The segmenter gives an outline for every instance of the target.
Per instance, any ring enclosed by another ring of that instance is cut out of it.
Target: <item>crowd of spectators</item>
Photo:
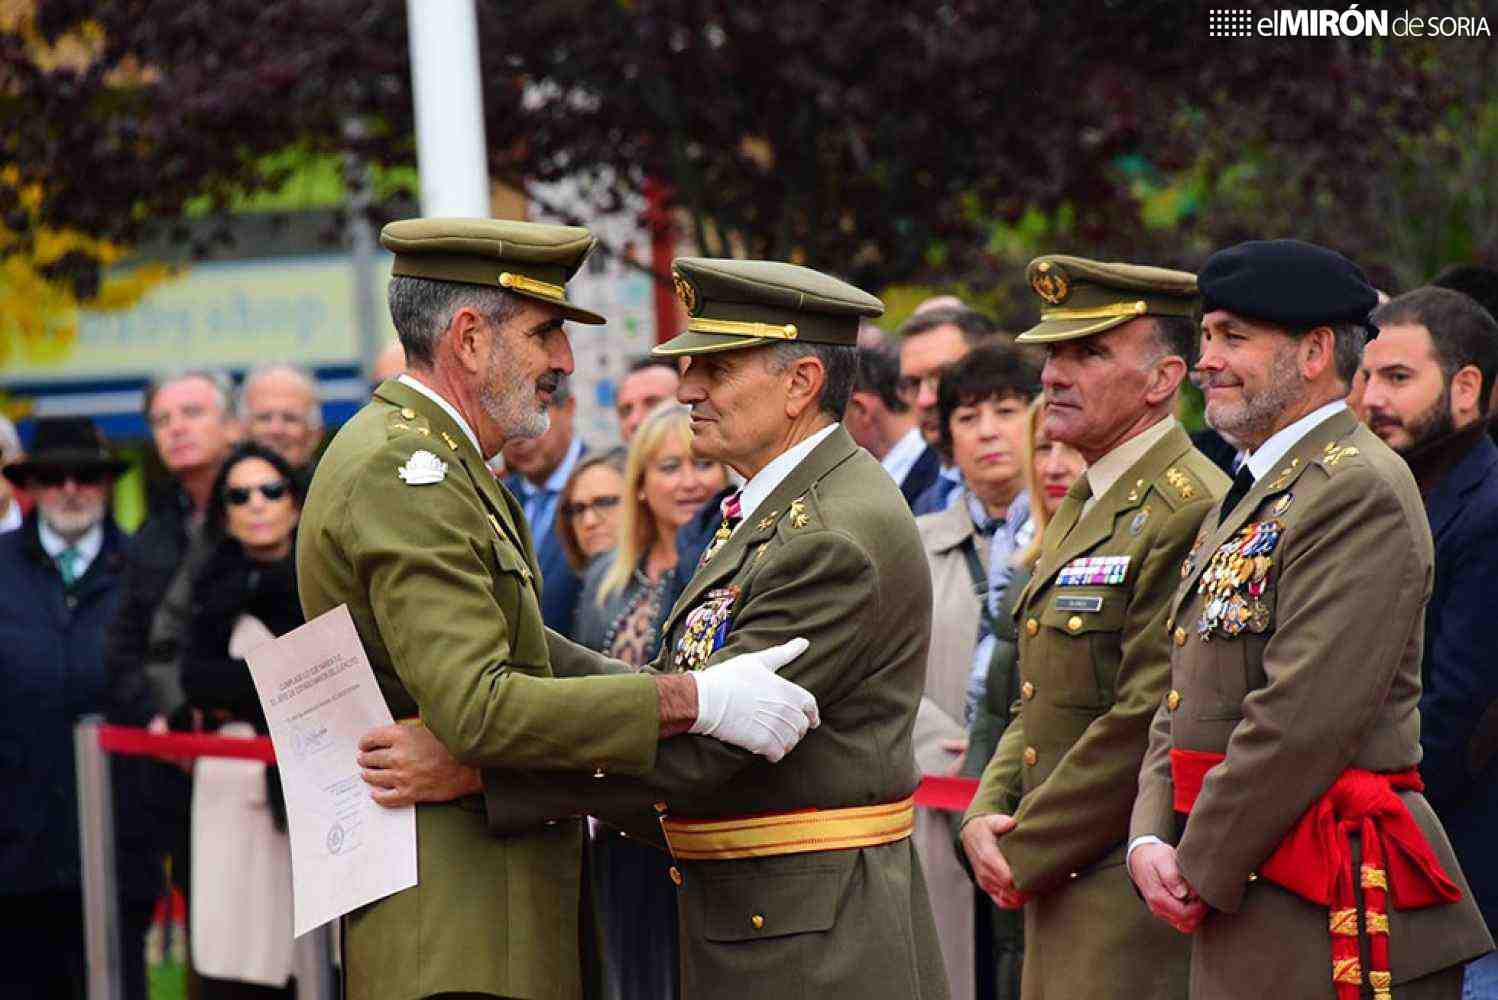
[[[91,712],[131,726],[248,736],[267,732],[243,654],[303,623],[293,560],[298,514],[326,438],[315,379],[294,365],[273,364],[248,372],[237,386],[215,371],[172,373],[146,390],[143,411],[161,476],[133,538],[109,516],[115,480],[126,468],[88,418],[36,420],[27,453],[13,425],[0,418],[0,575],[11,598],[0,605],[0,761],[12,788],[0,848],[0,901],[5,995],[82,996],[85,978],[72,723]],[[851,436],[883,464],[915,514],[931,573],[934,617],[925,693],[913,743],[923,773],[978,776],[991,756],[1021,694],[1013,606],[1037,560],[1046,524],[1084,467],[1075,450],[1045,438],[1039,400],[1043,357],[1017,345],[982,314],[948,297],[919,306],[890,340],[871,330],[843,421]],[[1350,401],[1371,429],[1407,460],[1425,498],[1436,547],[1436,581],[1426,618],[1421,773],[1491,927],[1498,926],[1498,866],[1486,848],[1498,828],[1498,672],[1487,659],[1484,620],[1498,585],[1498,448],[1491,416],[1498,365],[1497,275],[1465,266],[1381,305]],[[542,611],[548,627],[639,669],[654,660],[665,618],[697,564],[737,478],[725,467],[692,457],[690,409],[676,402],[676,368],[647,358],[630,367],[617,389],[618,446],[590,453],[575,430],[576,402],[565,380],[552,395],[547,433],[508,444],[494,465],[529,524],[543,580]],[[162,762],[122,758],[113,761],[122,943],[128,997],[146,996],[142,944],[155,902],[174,883],[187,897],[197,997],[291,996],[298,966],[290,925],[290,862],[276,769],[243,761]],[[678,993],[676,903],[664,855],[595,822],[589,850],[607,998],[669,1000]],[[954,998],[1018,996],[1022,924],[972,888],[946,818],[922,811],[915,830]],[[1244,456],[1210,430],[1197,439],[1231,475]],[[404,356],[382,355],[379,376],[398,376]]]

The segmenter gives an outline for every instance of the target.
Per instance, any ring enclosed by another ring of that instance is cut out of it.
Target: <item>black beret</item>
[[[1367,321],[1378,302],[1377,294],[1360,268],[1337,252],[1295,239],[1244,242],[1212,254],[1198,275],[1203,314],[1218,309],[1297,330],[1330,323],[1347,322],[1364,325],[1371,339],[1378,332]]]

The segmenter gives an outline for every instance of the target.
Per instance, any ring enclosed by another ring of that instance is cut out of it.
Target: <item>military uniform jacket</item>
[[[1018,826],[999,841],[1019,888],[1038,897],[1027,910],[1025,997],[1173,996],[1185,989],[1186,941],[1148,915],[1132,891],[1122,865],[1129,820],[1151,718],[1168,684],[1169,653],[1164,621],[1180,564],[1210,506],[1226,489],[1226,479],[1177,426],[1165,433],[1079,520],[1080,500],[1069,496],[1047,529],[1036,570],[1015,604],[1019,627],[1020,711],[1003,736],[967,815],[1012,812]]]
[[[418,716],[460,760],[505,759],[527,767],[597,767],[644,773],[654,761],[659,710],[652,680],[644,676],[552,680],[532,544],[517,502],[495,481],[471,441],[439,405],[407,386],[391,380],[338,432],[319,466],[303,512],[297,552],[301,602],[309,618],[346,603],[393,716]],[[417,807],[419,885],[366,907],[349,918],[345,943],[348,996],[401,1000],[447,991],[487,993],[509,997],[566,998],[581,996],[577,933],[581,832],[576,823],[539,824],[502,840],[489,835],[481,801],[477,798]]]
[[[496,770],[486,772],[488,809],[497,831],[525,828],[541,817],[591,813],[643,836],[660,837],[651,804],[683,817],[727,817],[802,809],[862,806],[897,801],[912,793],[918,782],[911,746],[912,727],[923,686],[931,617],[930,577],[913,518],[889,475],[839,427],[815,447],[692,578],[666,622],[657,670],[695,669],[804,635],[811,647],[779,672],[817,696],[822,722],[778,765],[708,738],[684,735],[662,743],[653,770],[644,778],[539,776]],[[947,989],[922,872],[909,838],[876,847],[718,861],[678,861],[684,998],[886,997],[945,998]],[[731,593],[725,637],[711,653],[687,640],[694,615],[718,605]],[[598,655],[558,638],[552,654],[557,662]]]
[[[1212,910],[1193,940],[1192,997],[1331,996],[1328,912],[1254,874],[1304,813],[1348,767],[1384,772],[1407,769],[1420,761],[1418,710],[1424,608],[1432,588],[1432,542],[1420,496],[1404,462],[1345,410],[1310,430],[1220,524],[1213,510],[1181,569],[1166,623],[1172,641],[1171,688],[1155,716],[1130,836],[1154,835],[1176,843],[1181,871]],[[1444,868],[1465,894],[1461,903],[1404,911],[1394,898],[1388,910],[1391,969],[1396,986],[1484,953],[1492,946],[1443,831],[1421,794],[1400,793]],[[1227,755],[1209,775],[1183,830],[1174,811],[1169,752],[1172,747]],[[1249,559],[1227,580],[1213,570],[1214,554],[1226,546]]]

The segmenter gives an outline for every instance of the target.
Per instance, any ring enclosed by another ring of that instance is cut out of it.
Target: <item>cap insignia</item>
[[[1070,291],[1070,281],[1065,271],[1044,260],[1036,266],[1035,272],[1031,279],[1032,288],[1038,296],[1051,305],[1057,305],[1066,300]]]
[[[694,288],[679,272],[673,270],[672,277],[676,294],[683,303],[689,315],[695,313],[697,306],[697,300]]]

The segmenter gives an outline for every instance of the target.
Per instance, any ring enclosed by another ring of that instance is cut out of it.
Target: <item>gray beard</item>
[[[480,402],[488,416],[495,422],[505,440],[538,437],[546,433],[550,426],[550,414],[544,406],[538,406],[535,397],[535,386],[526,384],[501,365],[495,351],[489,356],[487,377],[479,393]]]
[[[1273,359],[1266,388],[1256,395],[1246,398],[1236,407],[1207,405],[1205,415],[1207,422],[1224,436],[1241,440],[1262,437],[1284,410],[1299,397],[1302,387],[1296,366],[1296,353],[1293,346],[1276,353]]]

